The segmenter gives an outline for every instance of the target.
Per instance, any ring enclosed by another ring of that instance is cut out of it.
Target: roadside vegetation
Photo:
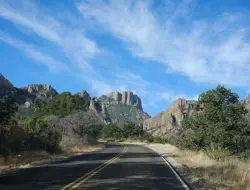
[[[160,137],[155,137],[144,132],[142,128],[131,125],[123,126],[108,125],[102,128],[102,137],[118,141],[146,142],[152,144],[157,143],[157,147],[165,147],[170,157],[172,156],[181,166],[178,170],[195,189],[202,189],[206,190],[211,189],[216,189],[220,190],[225,189],[231,189],[235,190],[242,189],[250,189],[250,124],[247,115],[248,111],[239,99],[238,95],[230,90],[222,86],[217,86],[216,88],[203,93],[199,97],[195,110],[190,116],[185,117],[182,123],[182,127],[176,131],[168,135]]]
[[[144,142],[149,142],[147,143],[153,142],[154,139],[152,135],[147,133],[143,131],[143,126],[140,124],[135,124],[131,123],[129,124],[121,125],[117,125],[113,124],[105,125],[101,128],[100,134],[100,138],[104,139],[110,142],[115,141],[121,142],[124,141],[130,140]]]
[[[250,159],[239,159],[234,156],[227,156],[220,160],[211,158],[207,153],[207,152],[202,150],[198,151],[194,151],[185,149],[185,150],[176,147],[176,146],[168,144],[150,144],[149,147],[164,150],[168,154],[168,158],[171,162],[171,157],[178,163],[172,163],[177,170],[193,188],[193,189],[202,190],[246,190],[250,189],[250,172],[249,168],[250,164]],[[217,152],[213,156],[218,154]]]
[[[40,118],[36,118],[28,119],[22,124],[18,123],[14,116],[17,109],[15,105],[11,100],[3,101],[1,99],[0,104],[1,115],[0,126],[0,154],[4,156],[8,156],[9,155],[18,153],[22,151],[41,150],[45,150],[51,153],[53,153],[59,150],[60,136],[59,132],[54,131],[48,127],[48,124],[46,120]]]
[[[88,103],[83,98],[78,95],[71,95],[68,91],[57,96],[51,100],[45,105],[38,109],[37,108],[36,114],[23,120],[17,120],[16,113],[18,108],[14,100],[8,99],[0,100],[0,166],[9,164],[14,165],[18,165],[46,158],[50,159],[59,156],[76,153],[77,151],[82,152],[89,151],[100,146],[97,145],[76,145],[63,150],[62,139],[62,131],[53,125],[50,125],[46,117],[56,116],[60,119],[80,110],[84,111]],[[94,129],[90,129],[93,134],[97,134],[99,131],[93,132]]]
[[[179,170],[190,184],[196,189],[202,189],[206,190],[211,189],[236,189],[250,189],[250,124],[247,118],[248,111],[239,99],[238,95],[230,90],[222,86],[217,86],[217,88],[205,92],[200,95],[194,112],[183,120],[181,128],[176,132],[163,137],[154,137],[153,142],[165,144],[167,145],[157,145],[165,147],[170,156],[174,157],[182,166]]]
[[[195,112],[189,117],[185,118],[179,131],[171,137],[169,137],[169,142],[177,146],[182,149],[197,150],[204,150],[211,157],[217,159],[232,155],[244,158],[250,156],[250,125],[246,117],[247,111],[244,105],[240,102],[237,94],[222,86],[218,86],[216,89],[210,90],[200,95],[198,101]]]

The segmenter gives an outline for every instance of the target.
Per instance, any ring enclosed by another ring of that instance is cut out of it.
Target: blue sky
[[[196,99],[200,93],[221,84],[233,89],[242,98],[246,97],[249,91],[250,83],[250,22],[249,16],[250,2],[246,0],[135,0],[51,0],[0,0],[0,53],[1,59],[0,70],[15,86],[20,87],[33,83],[48,83],[60,92],[65,91],[77,92],[84,89],[88,91],[92,96],[98,96],[113,91],[131,90],[142,98],[145,111],[152,115],[166,109],[173,100],[180,97],[188,99]]]

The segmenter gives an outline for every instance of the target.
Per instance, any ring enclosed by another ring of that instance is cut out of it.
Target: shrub
[[[218,86],[216,89],[210,90],[200,95],[196,109],[196,112],[189,117],[185,118],[182,124],[182,129],[179,130],[178,135],[177,145],[181,147],[193,149],[209,149],[212,145],[229,151],[235,154],[237,154],[250,148],[250,126],[247,121],[245,116],[247,112],[246,108],[242,105],[239,101],[238,95],[234,93],[230,90],[222,86]]]
[[[78,95],[71,95],[71,93],[67,92],[65,92],[58,95],[52,99],[45,105],[38,110],[39,115],[42,116],[54,115],[60,117],[64,117],[74,112],[72,111],[79,110],[86,110],[87,107],[89,102],[86,102],[83,98]]]
[[[7,155],[14,151],[15,152],[19,151],[20,147],[22,143],[21,139],[23,134],[21,128],[19,128],[16,121],[13,117],[17,108],[15,104],[11,99],[6,99],[8,100],[0,100],[0,154],[5,155]]]
[[[143,140],[149,143],[152,143],[154,141],[154,137],[150,134],[145,132],[143,135]]]
[[[24,129],[26,134],[26,143],[25,148],[29,150],[40,149],[46,150],[46,151],[50,152],[54,152],[58,150],[60,146],[61,136],[59,132],[48,127],[48,124],[46,120],[39,118],[33,118],[25,121],[24,125]]]
[[[164,138],[157,136],[156,138],[155,136],[153,142],[158,143],[165,144],[167,140]]]
[[[123,135],[123,131],[120,126],[114,125],[115,124],[111,124],[109,125],[105,125],[102,129],[101,133],[103,138],[111,138],[118,139],[122,138],[124,134]]]
[[[141,125],[132,124],[131,122],[131,124],[121,125],[109,124],[111,125],[105,125],[102,127],[101,134],[102,137],[105,138],[121,139],[132,138],[141,138],[139,137],[143,135],[143,129]]]

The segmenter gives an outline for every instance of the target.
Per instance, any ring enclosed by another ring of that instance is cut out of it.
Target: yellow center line
[[[73,182],[61,188],[60,190],[64,190],[68,189],[72,190],[78,188],[81,184],[85,182],[92,177],[98,173],[109,165],[116,161],[117,160],[118,160],[120,155],[124,153],[128,150],[128,147],[123,147],[123,149],[121,153],[120,153],[116,156],[112,158],[96,168],[92,170],[86,174],[81,177],[80,177]]]

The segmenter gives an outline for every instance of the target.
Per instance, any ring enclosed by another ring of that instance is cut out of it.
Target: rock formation
[[[124,91],[123,93],[117,92],[112,92],[105,96],[112,100],[117,102],[122,103],[126,105],[131,105],[135,106],[142,111],[143,111],[142,106],[141,99],[136,95],[132,93],[134,92],[128,91]]]
[[[24,110],[26,109],[34,109],[34,110],[40,107],[45,104],[50,100],[57,95],[58,95],[57,91],[49,85],[47,84],[32,84],[19,89],[19,94],[22,93],[22,100],[20,100],[18,101],[20,106],[19,107],[20,111],[24,112],[28,110]]]
[[[147,113],[143,112],[142,106],[141,104],[141,100],[138,96],[133,94],[133,92],[128,92],[126,91],[122,93],[118,92],[112,92],[107,95],[104,95],[98,98],[92,98],[90,104],[90,109],[95,111],[97,113],[101,114],[105,123],[121,124],[134,123],[141,123],[146,119],[150,117]]]
[[[144,131],[148,132],[155,136],[161,136],[168,133],[173,130],[174,130],[181,125],[182,120],[187,116],[191,114],[194,109],[196,102],[197,101],[193,101],[182,99],[177,99],[177,100],[173,102],[169,108],[165,111],[160,113],[156,116],[148,119],[143,122],[143,127]]]
[[[143,112],[141,100],[139,97],[132,92],[128,91],[122,92],[112,92],[106,95],[104,95],[98,98],[94,97],[91,98],[87,91],[81,91],[76,94],[83,98],[86,105],[81,106],[87,109],[83,109],[80,111],[90,111],[88,115],[91,115],[91,113],[95,113],[104,124],[112,123],[115,124],[141,123],[146,119],[150,117],[147,113]],[[0,74],[0,99],[9,97],[13,98],[19,107],[19,110],[17,115],[19,119],[23,119],[31,116],[35,114],[37,109],[44,105],[53,98],[58,95],[57,91],[48,84],[32,84],[22,88],[16,88],[6,79]]]
[[[44,84],[33,84],[29,85],[23,88],[23,89],[29,91],[27,92],[33,95],[37,97],[36,98],[46,99],[50,99],[57,95],[58,94],[55,89],[50,86],[52,85]]]

